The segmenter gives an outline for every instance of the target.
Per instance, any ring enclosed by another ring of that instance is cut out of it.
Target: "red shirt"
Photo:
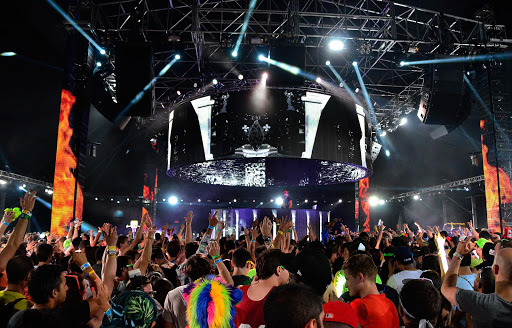
[[[263,310],[264,305],[267,295],[263,299],[259,301],[254,301],[249,298],[247,293],[250,286],[252,285],[248,285],[244,286],[241,286],[240,289],[243,293],[243,297],[241,302],[235,306],[236,310],[235,323],[235,328],[264,328],[265,326]],[[273,287],[269,292],[272,291]]]
[[[392,301],[386,298],[385,294],[375,295],[371,294],[363,298],[356,299],[350,303],[350,305],[356,313],[359,319],[359,323],[362,328],[366,327],[371,328],[375,327],[384,328],[399,328],[399,322],[398,313],[396,308]]]

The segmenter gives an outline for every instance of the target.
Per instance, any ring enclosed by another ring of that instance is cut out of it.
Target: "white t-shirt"
[[[175,328],[185,328],[188,324],[186,313],[187,307],[187,303],[183,296],[183,290],[188,286],[180,286],[169,292],[165,300],[163,313],[162,316],[164,320],[168,322],[173,323]]]
[[[393,288],[400,294],[400,292],[404,284],[404,280],[407,279],[416,279],[420,278],[420,277],[423,272],[422,270],[417,270],[411,271],[409,270],[405,270],[398,273],[393,274],[387,281],[387,285]]]

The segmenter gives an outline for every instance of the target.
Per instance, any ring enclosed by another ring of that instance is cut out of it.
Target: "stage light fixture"
[[[327,65],[331,65],[331,62],[330,61],[326,61],[325,65],[326,64]]]
[[[21,186],[19,186],[18,188],[19,190],[23,190],[25,189]]]
[[[176,60],[180,60],[181,59],[181,55],[177,54],[176,53],[175,58]]]
[[[390,156],[390,152],[391,151],[387,150],[386,149],[385,154],[388,158]]]
[[[102,63],[98,61],[97,63],[96,61],[96,66],[99,67],[103,66],[102,65]]]
[[[338,203],[342,203],[342,199],[340,199],[339,198]]]
[[[400,61],[399,65],[400,63],[400,66],[403,66],[407,63],[404,61]]]
[[[175,196],[170,196],[168,200],[168,202],[172,205],[176,205],[178,202],[178,198]]]
[[[199,202],[201,202],[201,199],[196,200]]]
[[[128,197],[127,199],[128,203],[130,200]]]
[[[354,67],[357,67],[358,64],[357,61],[353,61],[352,64]]]
[[[237,202],[237,199],[234,199],[233,202]]]
[[[399,125],[401,126],[406,124],[407,123],[407,119],[406,117],[402,117],[400,120]]]
[[[212,85],[217,85],[218,84],[218,80],[217,79],[213,79],[212,83],[214,84]]]
[[[237,51],[234,51],[230,54],[234,57],[237,57],[238,54]]]
[[[181,94],[181,93],[178,89],[177,94],[179,97]]]
[[[268,73],[264,72],[266,73],[263,73],[262,78],[265,82],[268,78]]]
[[[105,49],[101,49],[100,52],[100,54],[105,55],[106,54],[106,50]]]
[[[373,207],[374,206],[378,205],[379,201],[379,200],[376,196],[372,196],[370,197],[369,198],[369,205]]]
[[[242,74],[240,74],[239,76],[238,74],[238,79],[240,80],[244,80],[242,79],[244,78]]]
[[[272,199],[269,201],[273,203],[274,201],[274,199]]]
[[[343,49],[344,47],[344,42],[338,39],[334,39],[329,42],[329,49],[335,51],[339,51]]]
[[[386,136],[387,132],[385,131],[381,131],[380,135],[381,137]]]
[[[277,199],[275,200],[277,205],[282,205],[283,203],[283,199],[281,197],[277,197],[279,198],[275,198]]]
[[[260,205],[263,205],[263,202],[260,202]]]
[[[357,94],[359,92],[359,88],[356,88],[355,91]]]
[[[96,196],[95,198],[96,202],[98,199]]]
[[[25,188],[26,188],[26,184],[23,184],[22,187]]]
[[[420,196],[418,195],[414,195],[413,198],[415,200],[419,200],[420,198]]]
[[[0,54],[0,56],[9,57],[18,55],[14,52],[8,51],[10,52],[4,52]]]
[[[384,205],[385,203],[386,202],[382,199],[381,198],[378,202],[379,205]]]
[[[339,84],[339,87],[343,88],[343,83],[341,81]]]
[[[308,199],[305,199],[305,203],[308,203]]]
[[[315,81],[317,82],[315,83],[321,83],[322,81],[323,80],[319,77],[317,77]]]
[[[258,56],[258,58],[260,61],[264,61],[265,60],[265,56],[261,54]]]
[[[0,185],[3,185],[7,184],[7,181],[3,180],[0,180]]]

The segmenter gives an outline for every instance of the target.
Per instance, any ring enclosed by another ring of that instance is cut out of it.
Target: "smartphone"
[[[381,226],[383,223],[384,222],[380,219],[379,218],[378,225],[379,226]]]

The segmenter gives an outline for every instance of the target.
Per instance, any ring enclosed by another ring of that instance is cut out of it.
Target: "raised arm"
[[[462,259],[469,254],[475,249],[475,245],[469,240],[465,240],[459,242],[455,253],[449,266],[442,284],[441,291],[448,301],[454,305],[456,305],[456,300],[455,296],[458,289],[456,286],[458,277],[458,273]]]
[[[472,221],[468,221],[468,224],[469,228],[471,231],[473,235],[477,240],[480,239],[479,234],[475,228],[474,229],[473,223]]]
[[[214,266],[218,267],[220,277],[224,280],[227,284],[234,285],[234,283],[229,271],[224,264],[222,259],[220,256],[220,248],[219,244],[215,241],[211,241],[208,246],[207,249],[208,253],[214,260]]]
[[[352,242],[352,238],[350,234],[349,228],[347,226],[343,225],[342,224],[342,228],[344,231],[345,232],[344,235],[347,241],[348,242]]]
[[[185,244],[187,244],[193,241],[192,232],[192,226],[191,228],[192,221],[194,216],[192,211],[191,211],[186,215],[188,216],[184,218],[186,222],[185,239]]]
[[[384,224],[380,224],[382,225],[378,226],[378,230],[379,234],[378,235],[376,244],[375,248],[378,249],[380,249],[380,245],[383,237],[385,227]]]
[[[215,211],[213,216],[212,217],[210,212],[209,217],[209,225],[201,241],[199,248],[196,253],[205,253],[213,231],[213,228],[219,223],[218,216],[217,218],[218,211]]]
[[[141,256],[138,261],[134,264],[134,269],[138,268],[141,272],[141,275],[145,275],[151,259],[152,249],[154,241],[154,236],[156,229],[156,227],[153,227],[149,228],[145,239],[144,248]]]
[[[78,220],[74,224],[75,227],[74,230],[72,237],[72,241],[73,240],[78,237],[79,237],[81,229],[81,226],[82,222]]]
[[[146,225],[149,229],[148,214],[146,213],[141,220],[141,223],[134,237],[134,238],[130,244],[120,255],[126,255],[127,252],[134,249],[139,243],[142,238],[143,231],[143,227]]]
[[[260,224],[260,230],[263,236],[266,247],[269,248],[272,246],[272,239],[271,235],[272,227],[272,223],[268,217],[264,217],[263,221]]]
[[[220,241],[222,234],[222,233],[226,226],[226,222],[224,221],[220,221],[219,224],[219,230],[218,228],[215,240],[218,243]],[[247,242],[247,246],[248,244],[249,246],[249,242]],[[247,241],[247,237],[246,240]]]
[[[101,229],[99,229],[98,232],[94,238],[94,239],[91,238],[90,241],[91,239],[90,245],[91,247],[95,247],[96,246],[98,242],[102,232],[101,233]],[[93,233],[91,229],[91,237]]]
[[[7,228],[12,222],[14,218],[14,214],[15,215],[13,210],[7,210],[7,208],[5,212],[4,210],[4,214],[0,224],[0,236],[3,236]]]
[[[102,270],[102,279],[108,290],[112,293],[115,283],[115,279],[117,267],[117,262],[116,245],[118,238],[117,231],[117,227],[108,225],[104,230],[106,245],[107,243],[107,247],[105,250],[103,263]]]
[[[8,240],[7,244],[0,254],[0,272],[3,272],[5,270],[7,263],[14,255],[16,251],[22,242],[27,228],[28,222],[31,218],[35,202],[37,198],[36,191],[28,191],[24,196],[24,198],[20,198],[20,202],[22,210],[22,214],[19,216],[17,224]]]

